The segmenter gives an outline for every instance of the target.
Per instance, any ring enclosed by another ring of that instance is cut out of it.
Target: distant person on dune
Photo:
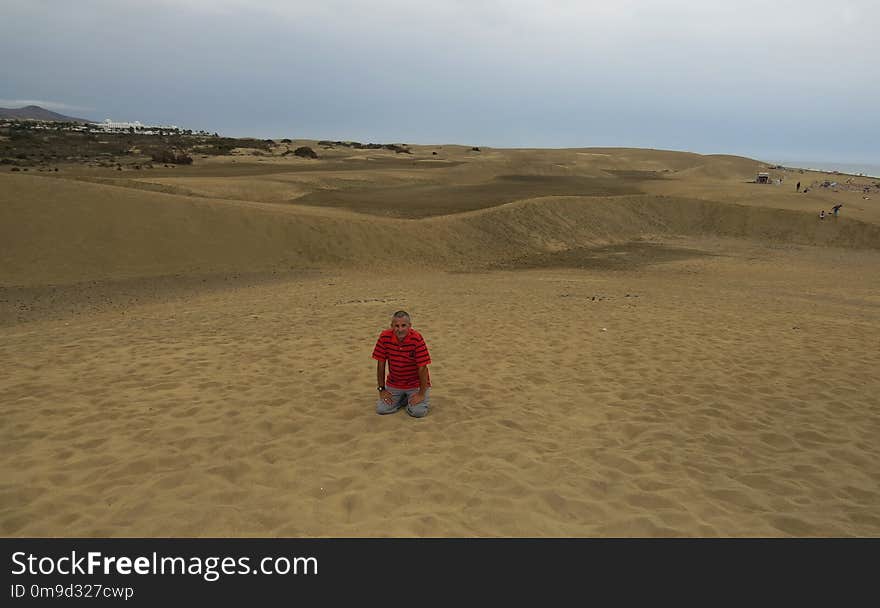
[[[796,185],[796,188],[797,192],[800,192],[801,187],[801,183],[798,181]]]
[[[432,362],[424,339],[419,332],[412,328],[410,315],[405,311],[397,311],[392,316],[390,328],[381,331],[371,357],[377,361],[377,389],[380,395],[375,408],[378,414],[392,414],[405,405],[409,416],[420,418],[426,416],[429,408],[430,378],[427,366]],[[390,370],[386,378],[386,362]]]
[[[824,220],[825,218],[825,211],[823,208],[821,211],[820,209],[819,218],[820,220]]]
[[[837,204],[832,207],[832,211],[835,218],[839,217],[839,211],[843,204]]]

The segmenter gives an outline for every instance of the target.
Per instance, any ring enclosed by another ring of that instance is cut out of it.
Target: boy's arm
[[[377,360],[377,387],[385,386],[385,366],[386,362],[383,360]]]
[[[428,387],[428,368],[426,365],[418,368],[419,380],[419,395],[424,396]]]

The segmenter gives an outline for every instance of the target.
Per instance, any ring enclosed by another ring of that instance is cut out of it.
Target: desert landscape
[[[879,536],[880,525],[880,179],[776,167],[743,157],[628,148],[506,149],[452,145],[354,146],[350,142],[282,141],[193,156],[192,164],[49,158],[27,167],[0,167],[0,518],[0,534],[9,537],[478,537]],[[431,351],[432,408],[425,419],[376,415],[374,342],[396,309],[408,310]],[[841,216],[817,217],[842,202]],[[757,172],[769,172],[770,184],[755,183]],[[292,152],[309,147],[317,158]]]

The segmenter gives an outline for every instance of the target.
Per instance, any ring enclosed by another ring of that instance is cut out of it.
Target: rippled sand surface
[[[877,276],[878,254],[809,248],[777,249],[713,240],[668,243],[694,252],[694,257],[622,269],[555,268],[477,273],[411,273],[380,281],[358,273],[330,273],[2,329],[0,396],[4,404],[1,531],[12,536],[616,536],[877,535],[880,531],[880,451],[875,440],[880,432],[880,323]],[[432,350],[433,409],[424,420],[374,414],[372,343],[390,311],[407,307]]]

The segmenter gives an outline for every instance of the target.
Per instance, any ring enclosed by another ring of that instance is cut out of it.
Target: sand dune
[[[0,384],[2,459],[0,534],[11,536],[873,536],[880,534],[878,461],[880,336],[880,222],[876,202],[848,192],[793,193],[794,172],[781,187],[745,183],[761,163],[737,157],[623,149],[473,151],[466,147],[424,146],[407,159],[379,151],[328,150],[322,161],[272,160],[272,168],[233,166],[225,177],[220,161],[133,177],[67,169],[55,177],[0,173]],[[409,308],[432,351],[433,410],[424,420],[374,415],[372,343],[392,310]],[[819,222],[813,208],[847,196],[843,217]]]
[[[6,286],[28,286],[173,275],[207,275],[274,271],[340,265],[348,267],[378,267],[391,262],[457,269],[481,267],[513,257],[551,251],[624,242],[646,235],[724,235],[778,242],[869,248],[880,248],[880,226],[846,217],[822,222],[804,212],[686,198],[645,195],[544,197],[503,204],[476,212],[452,214],[416,222],[392,218],[377,218],[334,208],[268,204],[184,196],[72,181],[58,181],[35,177],[15,177],[0,192],[0,211],[3,229],[0,252],[9,262],[0,269],[0,280]],[[377,231],[400,233],[399,240],[378,238]]]

